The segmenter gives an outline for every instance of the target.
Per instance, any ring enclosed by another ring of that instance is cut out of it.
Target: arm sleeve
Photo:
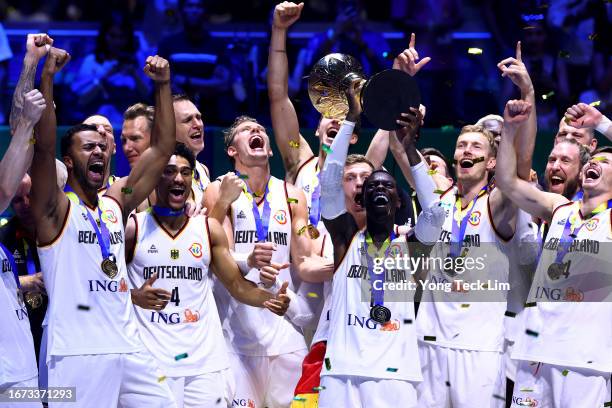
[[[416,165],[411,167],[411,171],[414,179],[417,196],[422,208],[429,209],[433,204],[438,202],[438,195],[434,192],[437,188],[432,176],[428,172],[429,168],[424,160],[422,160]]]

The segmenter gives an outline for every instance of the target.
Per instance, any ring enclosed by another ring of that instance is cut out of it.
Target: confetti
[[[221,403],[222,399],[223,398],[218,398],[216,402],[216,404],[217,404]]]
[[[564,122],[567,124],[570,124],[571,120],[569,117],[565,116],[564,118]]]
[[[263,196],[263,193],[261,192],[254,192],[251,194],[255,197],[259,198]]]
[[[299,148],[300,144],[299,141],[290,140],[289,143],[290,147],[295,148]]]
[[[133,191],[133,189],[128,187],[123,187],[122,189],[121,187],[121,192],[125,194],[131,194]]]
[[[600,37],[599,36],[597,33],[593,33],[588,36],[588,39],[592,41],[596,40]]]
[[[317,293],[312,292],[308,292],[307,295],[308,297],[313,298],[317,298],[319,297]]]
[[[306,231],[307,227],[308,226],[304,226],[300,228],[297,233],[298,235],[298,236],[302,234]]]
[[[424,341],[436,341],[436,336],[424,336]]]
[[[390,367],[386,369],[386,371],[391,372],[397,372],[398,370],[399,369],[395,368]]]
[[[293,398],[294,401],[305,402],[307,399],[303,397],[297,396]]]
[[[504,401],[505,401],[505,397],[495,394],[494,393],[493,398],[498,399]]]
[[[412,324],[412,319],[404,319],[403,322],[405,324]]]
[[[538,337],[539,333],[531,330],[530,329],[526,329],[525,333],[528,335],[535,337]]]
[[[319,386],[317,387],[313,387],[313,391],[320,391],[326,389],[326,387],[324,386]]]
[[[331,370],[331,363],[329,358],[325,358],[325,364],[326,368],[328,371]]]
[[[434,189],[434,194],[438,194],[440,195],[444,193],[446,191],[437,189],[435,191]]]
[[[533,389],[529,388],[522,388],[521,387],[520,392],[533,392]]]
[[[288,198],[287,201],[287,203],[296,203],[296,204],[298,203],[298,199],[292,198]]]
[[[461,308],[469,308],[470,306],[470,304],[461,304]]]
[[[604,403],[604,408],[607,407],[612,407],[612,401]]]
[[[175,360],[178,361],[180,360],[188,357],[188,354],[186,353],[182,353],[184,354],[180,354],[174,357]]]
[[[322,148],[322,150],[328,154],[331,154],[332,153],[332,149],[328,146],[327,145],[323,145]]]
[[[593,363],[593,361],[587,361],[587,364],[589,364]]]
[[[445,382],[446,386],[450,387],[450,385],[451,385],[449,381],[447,381]]]
[[[536,306],[536,302],[528,302],[523,306],[528,307],[534,307]]]
[[[159,382],[157,383],[160,383],[164,381],[167,377],[165,376],[160,376],[157,381]]]
[[[570,53],[568,51],[560,50],[558,54],[560,58],[570,59]]]
[[[534,26],[527,26],[523,27],[523,30],[531,30],[537,28]]]
[[[483,53],[483,49],[473,47],[468,49],[468,54],[477,55],[479,55]]]
[[[454,126],[450,125],[444,125],[446,126],[442,126],[441,129],[442,132],[447,132],[452,131],[454,130]]]
[[[32,145],[34,145],[36,143],[36,139],[33,137],[29,139],[28,143]]]
[[[549,99],[553,96],[555,95],[554,91],[550,91],[548,94],[542,95],[542,99],[545,100]]]
[[[596,156],[591,159],[591,161],[605,161],[606,159],[606,157],[604,156]]]
[[[90,307],[86,305],[78,305],[77,308],[78,310],[82,310],[86,311],[90,310]]]
[[[505,316],[510,317],[516,317],[516,313],[515,312],[507,311],[505,312]]]
[[[599,106],[601,105],[601,101],[597,100],[599,101],[595,101],[589,104],[589,105],[594,107]]]
[[[428,175],[432,175],[437,174],[437,170],[433,169],[434,170],[429,170],[427,171]]]
[[[565,376],[567,376],[569,372],[570,371],[566,369],[562,371],[562,375]]]
[[[245,180],[248,179],[248,175],[245,174],[241,174],[239,177],[239,179]]]

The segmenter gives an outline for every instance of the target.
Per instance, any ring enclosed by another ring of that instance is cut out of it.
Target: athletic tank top
[[[303,336],[287,318],[276,315],[266,309],[251,306],[241,303],[234,299],[220,282],[215,282],[215,295],[224,333],[228,342],[235,353],[253,356],[271,356],[288,353],[307,348]],[[275,243],[276,247],[271,261],[281,264],[290,262],[291,216],[285,183],[271,176],[268,184],[268,193],[265,198],[270,207],[267,241]],[[257,230],[252,201],[258,198],[243,192],[231,206],[231,218],[234,236],[234,252],[239,253],[251,253],[257,240]],[[289,289],[296,290],[289,268],[282,269],[277,277],[280,282],[289,281]],[[244,278],[259,284],[259,270],[253,267]],[[264,214],[264,200],[258,206],[259,213]]]
[[[124,353],[136,352],[143,349],[133,310],[124,253],[124,228],[122,220],[122,209],[114,199],[104,195],[99,201],[102,217],[110,233],[110,251],[116,258],[118,273],[112,280],[102,271],[101,264],[103,260],[94,229],[87,216],[88,210],[96,222],[100,221],[97,208],[91,209],[70,200],[65,220],[59,235],[52,243],[37,247],[49,301],[47,314],[48,334],[48,356]]]
[[[1,278],[0,283],[0,389],[4,389],[4,384],[24,381],[35,377],[38,373],[33,341],[26,307],[20,290],[17,285],[11,263],[4,252],[0,247]]]
[[[203,215],[185,219],[186,223],[174,237],[164,229],[152,213],[149,211],[140,213],[135,216],[137,224],[135,249],[132,260],[128,265],[128,276],[133,287],[140,287],[157,271],[158,277],[152,286],[166,290],[171,293],[171,300],[162,311],[146,310],[134,305],[142,341],[170,377],[192,376],[221,370],[229,366],[226,347],[216,306],[212,292],[212,273],[209,269],[211,258],[211,246],[207,219]],[[179,358],[186,353],[186,358]]]
[[[370,378],[422,381],[417,345],[413,296],[415,290],[402,289],[384,290],[384,304],[391,312],[391,320],[383,325],[370,318],[370,306],[371,294],[370,273],[364,248],[365,242],[365,231],[359,231],[353,238],[342,261],[335,271],[332,288],[330,321],[326,353],[321,375],[366,377]],[[410,273],[404,270],[386,269],[384,283],[404,284],[414,282]],[[405,236],[398,236],[391,242],[389,253],[402,255],[409,254]]]
[[[571,367],[587,368],[608,373],[612,371],[612,321],[611,284],[612,264],[610,260],[610,244],[612,240],[611,213],[609,209],[584,220],[579,212],[580,202],[572,202],[558,207],[554,212],[524,313],[526,330],[517,337],[512,358]],[[568,218],[581,228],[577,231],[568,252],[558,261],[557,252]],[[550,266],[556,263],[558,267]]]
[[[445,347],[470,350],[489,351],[502,351],[504,328],[503,321],[506,308],[506,292],[493,291],[500,284],[507,283],[509,267],[507,255],[494,230],[488,202],[489,194],[482,191],[476,201],[471,201],[462,214],[466,217],[471,209],[466,226],[462,252],[467,249],[466,258],[474,259],[471,266],[465,265],[445,271],[439,261],[430,265],[419,309],[417,324],[418,340]],[[449,244],[452,236],[454,215],[459,222],[460,211],[454,211],[457,190],[454,186],[441,196],[441,205],[445,208],[446,216],[438,243],[434,246],[430,254],[430,259],[456,262],[449,256]],[[466,289],[462,286],[457,290],[454,281],[460,281],[474,286]]]
[[[210,181],[206,174],[203,164],[196,160],[196,164],[194,172],[192,179],[192,190],[194,195],[194,199],[196,203],[201,203],[204,193],[204,192],[210,183]]]

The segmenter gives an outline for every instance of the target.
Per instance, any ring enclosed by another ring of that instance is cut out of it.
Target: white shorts
[[[364,377],[342,376],[331,376],[327,375],[321,377],[321,387],[325,387],[319,392],[318,408],[336,408],[341,407],[362,408],[385,408],[392,407],[413,408],[417,408],[417,401],[415,383],[409,381],[384,379],[378,380]]]
[[[505,398],[505,393],[497,396],[496,390],[502,383],[505,391],[505,375],[502,371],[502,354],[497,352],[488,352],[446,348],[419,342],[419,352],[423,378],[422,382],[417,385],[418,406],[424,408],[470,408],[474,407],[485,408],[498,406],[501,400]]]
[[[514,388],[511,407],[516,408],[528,406],[542,408],[553,408],[603,407],[611,398],[611,387],[610,374],[582,368],[568,368],[560,366],[520,360],[518,366],[517,378]]]
[[[3,384],[0,388],[0,394],[7,394],[9,390],[14,389],[18,389],[28,387],[38,388],[38,377],[36,376],[30,379],[15,383]],[[0,407],[5,408],[43,408],[42,403],[39,401],[25,402],[15,398],[14,402],[0,402]]]
[[[294,389],[301,375],[301,364],[308,350],[303,350],[271,357],[263,356],[246,356],[229,352],[231,368],[234,377],[236,388],[236,392],[233,399],[234,406],[241,406],[257,408],[285,408],[291,405]]]
[[[231,407],[233,396],[235,390],[234,381],[229,368],[219,371],[192,376],[180,377],[168,377],[166,380],[174,396],[177,406],[186,408],[197,407],[207,408],[208,407],[220,408],[225,407]]]
[[[132,407],[136,408],[145,407],[155,408],[176,407],[173,395],[156,362],[149,353],[144,351],[134,353],[66,356],[51,356],[48,372],[48,387],[75,387],[76,397],[76,402],[66,403],[50,403],[49,407],[59,406],[80,407],[88,408],[93,407]]]

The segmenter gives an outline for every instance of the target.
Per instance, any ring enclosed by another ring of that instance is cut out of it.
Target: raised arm
[[[175,120],[170,83],[170,69],[168,61],[158,56],[149,56],[146,61],[144,71],[155,83],[155,91],[154,95],[155,103],[154,121],[150,141],[150,146],[144,153],[129,175],[113,184],[106,194],[117,200],[123,207],[124,222],[127,217],[151,192],[155,187],[173,151],[176,143],[175,130]]]
[[[286,173],[285,180],[294,181],[301,164],[314,155],[308,143],[301,139],[299,131],[299,124],[296,112],[288,94],[288,78],[289,72],[286,45],[287,30],[294,22],[298,20],[303,7],[303,3],[297,4],[290,2],[283,2],[275,7],[271,35],[271,40],[268,59],[268,66],[267,81],[274,138],[281,155]]]
[[[53,240],[59,234],[65,214],[68,208],[68,199],[58,186],[55,160],[56,154],[56,133],[57,129],[53,93],[53,80],[56,73],[70,60],[70,56],[66,51],[55,48],[51,48],[45,62],[41,76],[41,89],[45,102],[45,108],[40,119],[34,149],[34,156],[31,174],[32,182],[31,195],[32,210],[37,223],[37,240],[42,243],[47,243]]]
[[[591,128],[596,130],[605,136],[608,140],[612,141],[612,121],[594,107],[584,103],[580,103],[576,105],[573,105],[566,110],[565,117],[566,122],[571,126],[577,128]]]
[[[26,51],[19,79],[14,91],[10,116],[9,119],[11,134],[14,134],[18,124],[18,120],[21,116],[22,111],[24,108],[24,95],[33,89],[37,66],[40,61],[48,52],[54,41],[46,34],[27,34]]]
[[[212,256],[211,265],[213,271],[232,296],[241,302],[256,307],[264,307],[276,314],[283,316],[289,305],[289,299],[286,293],[288,282],[284,283],[276,295],[271,294],[265,290],[259,288],[252,282],[245,279],[242,275],[236,263],[230,254],[227,239],[222,227],[216,220],[208,218],[207,222],[209,227],[212,251],[211,258]]]
[[[503,170],[496,173],[496,184],[503,194],[520,208],[534,216],[550,222],[554,208],[569,201],[562,195],[544,192],[538,189],[532,184],[522,179],[517,176],[517,163],[515,147],[516,132],[520,129],[522,124],[528,119],[531,108],[530,103],[520,100],[514,100],[507,103],[504,112],[504,123],[501,140],[497,157],[497,168]]]
[[[24,175],[30,166],[34,152],[33,142],[36,140],[33,137],[33,130],[41,115],[46,106],[43,96],[38,90],[34,89],[25,94],[23,101],[23,109],[16,120],[17,124],[14,130],[10,144],[0,164],[0,173],[2,176],[0,180],[0,212],[2,212],[7,208],[21,181]]]

